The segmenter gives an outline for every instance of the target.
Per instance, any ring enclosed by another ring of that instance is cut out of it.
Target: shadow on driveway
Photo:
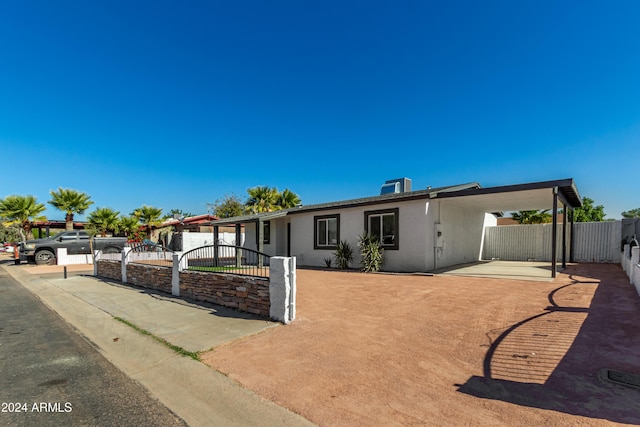
[[[610,369],[640,376],[640,299],[626,277],[616,265],[603,269],[602,264],[596,268],[589,264],[573,265],[565,272],[569,278],[548,294],[549,306],[542,312],[514,324],[496,336],[488,335],[491,343],[484,360],[482,376],[471,376],[464,385],[457,384],[459,392],[486,399],[498,400],[520,405],[557,411],[591,418],[604,419],[620,423],[640,424],[640,389],[623,386],[602,379],[602,370]],[[590,305],[573,298],[576,287],[592,287],[593,297]]]

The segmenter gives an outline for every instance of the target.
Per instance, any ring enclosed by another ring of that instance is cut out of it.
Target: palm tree
[[[140,227],[139,220],[136,216],[132,215],[130,216],[122,216],[119,220],[119,224],[118,229],[124,232],[126,237],[128,237],[135,233]]]
[[[83,214],[94,202],[90,200],[90,196],[84,193],[71,189],[67,189],[59,188],[57,192],[52,190],[50,193],[52,200],[47,202],[59,210],[65,212],[66,231],[73,231],[73,226],[74,214]]]
[[[295,207],[301,204],[301,200],[298,195],[288,189],[285,189],[278,195],[276,204],[282,209],[286,209]]]
[[[277,203],[278,199],[278,192],[276,188],[271,188],[267,186],[258,186],[247,190],[249,197],[246,203],[246,208],[249,213],[259,213],[275,211],[280,209]]]
[[[31,195],[26,196],[16,195],[12,195],[0,200],[0,218],[6,219],[5,226],[14,225],[18,224],[22,240],[27,240],[33,237],[31,230],[32,230],[33,222],[46,220],[46,218],[40,214],[46,209],[44,204],[38,203],[35,197]]]
[[[107,231],[112,231],[117,232],[119,225],[118,216],[119,212],[114,210],[110,208],[96,208],[88,217],[88,222],[94,229],[100,233],[102,237],[106,236]]]
[[[150,238],[151,236],[151,227],[159,225],[162,223],[162,209],[144,205],[142,207],[135,210],[132,215],[138,218],[139,222],[146,226],[147,237]]]

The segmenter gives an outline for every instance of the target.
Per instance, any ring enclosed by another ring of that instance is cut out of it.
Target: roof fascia
[[[570,187],[576,194],[576,200],[581,206],[581,202],[574,183],[572,179],[563,179],[561,180],[557,180],[520,184],[504,186],[490,187],[475,189],[468,189],[451,192],[440,192],[435,195],[434,198],[441,198],[458,197],[472,195],[477,195],[492,194],[512,192],[543,189],[547,188],[551,190],[555,187],[558,187],[559,192],[570,207],[576,207],[576,205],[570,201],[570,197],[567,197],[563,188]]]

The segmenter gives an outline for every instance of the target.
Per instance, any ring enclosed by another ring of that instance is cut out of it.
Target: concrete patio
[[[552,280],[551,275],[551,262],[504,261],[495,260],[493,261],[481,261],[439,269],[433,272],[435,274],[459,276],[480,277],[502,279],[507,279],[548,282]],[[561,272],[562,268],[558,267],[557,272]]]

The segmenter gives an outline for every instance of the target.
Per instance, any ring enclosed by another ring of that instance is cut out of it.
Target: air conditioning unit
[[[380,195],[391,194],[396,193],[411,192],[411,185],[412,181],[408,178],[401,178],[397,179],[387,180],[382,186],[380,191]]]

